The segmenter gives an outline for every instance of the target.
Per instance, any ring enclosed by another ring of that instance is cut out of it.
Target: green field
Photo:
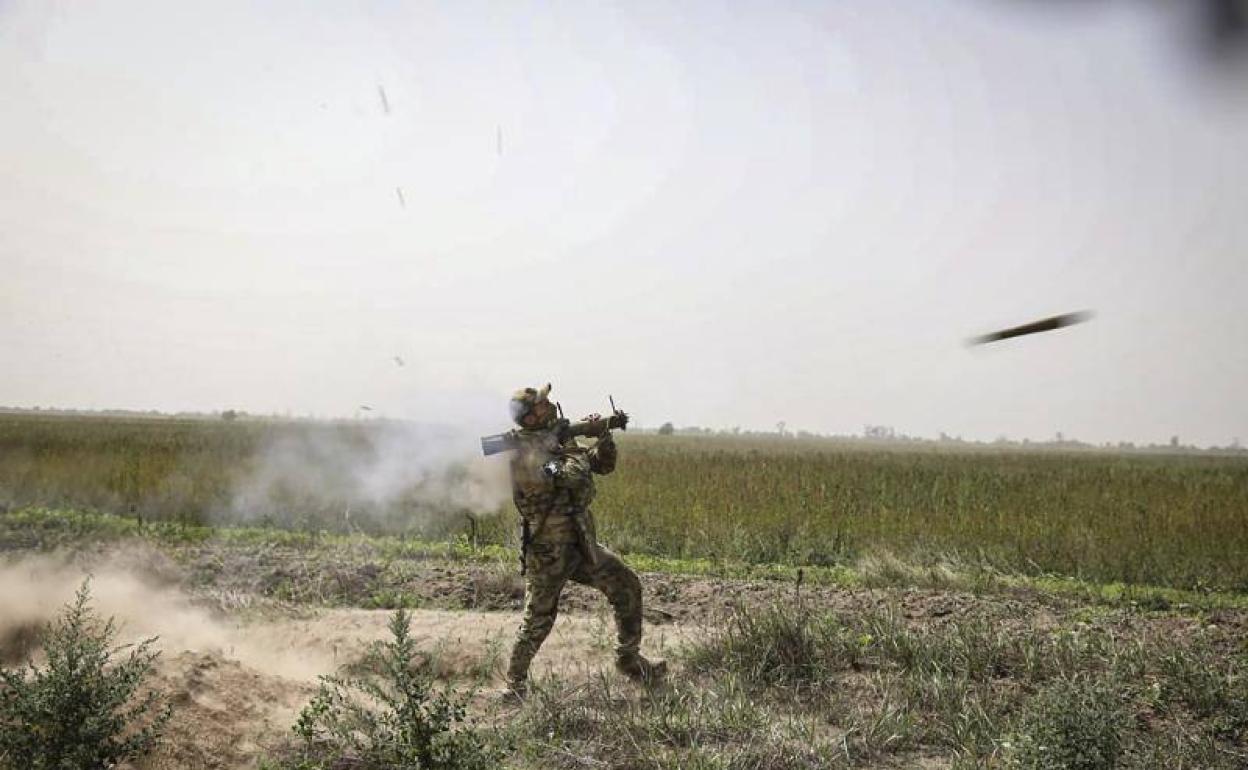
[[[1069,575],[1095,580],[1248,590],[1248,459],[1229,457],[967,450],[865,448],[826,441],[666,440],[655,438],[637,442],[618,478],[605,480],[597,512],[611,538],[626,549],[676,555],[793,563],[838,563],[881,548],[922,563],[946,560],[1012,571]]]
[[[1204,590],[1248,592],[1248,459],[1241,455],[1115,453],[1096,451],[1000,451],[974,446],[878,445],[820,439],[623,436],[619,471],[601,481],[595,507],[601,538],[627,554],[745,564],[839,565],[886,553],[916,564],[947,564],[968,568]],[[247,522],[316,530],[356,528],[451,539],[467,533],[469,509],[440,498],[432,502],[419,485],[382,501],[360,498],[341,460],[375,462],[385,449],[383,424],[60,417],[0,414],[0,505],[11,508],[35,505],[116,512],[149,521],[220,524]],[[334,446],[334,453],[307,456],[317,483],[314,491],[283,482],[251,508],[238,505],[238,486],[254,476],[271,446],[290,441]],[[493,513],[476,511],[476,535],[482,542],[508,543],[513,536],[513,514],[504,502]],[[463,465],[445,464],[431,484],[454,484],[469,472]]]

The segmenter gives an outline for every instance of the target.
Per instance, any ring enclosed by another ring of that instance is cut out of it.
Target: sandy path
[[[173,695],[177,709],[165,748],[141,765],[145,768],[252,768],[256,760],[288,734],[301,706],[314,694],[316,675],[334,672],[337,666],[358,660],[370,642],[388,638],[389,611],[327,610],[308,618],[242,624],[226,631],[227,645],[195,649],[165,649],[160,666],[160,689]],[[431,652],[437,673],[482,689],[479,701],[494,701],[518,617],[511,613],[433,610],[413,610],[410,627],[422,650]],[[561,617],[533,667],[537,678],[556,671],[562,678],[586,678],[611,666],[613,633],[607,618],[566,615]],[[648,652],[659,654],[676,639],[671,627],[647,643]]]

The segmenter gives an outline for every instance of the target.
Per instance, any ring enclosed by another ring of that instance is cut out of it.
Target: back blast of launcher
[[[625,412],[616,408],[613,398],[608,396],[613,411],[609,416],[591,415],[578,422],[572,422],[560,416],[551,430],[556,434],[559,444],[563,444],[571,438],[583,436],[593,438],[600,438],[612,429],[626,430],[629,417]],[[483,455],[488,456],[516,449],[519,445],[518,430],[513,430],[502,433],[481,437]]]

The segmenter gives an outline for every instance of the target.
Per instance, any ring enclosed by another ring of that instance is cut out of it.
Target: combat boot
[[[661,660],[650,661],[638,653],[634,653],[618,656],[616,663],[616,669],[631,680],[647,684],[653,684],[663,680],[667,672],[667,663]]]
[[[532,655],[526,653],[527,648],[518,645],[513,649],[506,675],[506,691],[504,695],[507,700],[515,702],[523,700],[528,695],[528,688],[529,668]]]

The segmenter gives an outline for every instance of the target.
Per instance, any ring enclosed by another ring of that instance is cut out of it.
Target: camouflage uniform
[[[662,675],[661,664],[651,664],[639,654],[642,631],[642,600],[640,579],[616,555],[597,543],[590,506],[595,493],[592,475],[613,472],[617,457],[617,447],[606,429],[592,449],[580,448],[572,438],[561,446],[552,430],[527,428],[514,432],[519,446],[510,459],[514,502],[530,535],[524,558],[526,589],[524,615],[511,656],[507,678],[515,690],[523,691],[531,661],[555,624],[561,591],[568,580],[593,587],[605,594],[614,612],[617,634],[617,668],[632,677],[645,679]]]

